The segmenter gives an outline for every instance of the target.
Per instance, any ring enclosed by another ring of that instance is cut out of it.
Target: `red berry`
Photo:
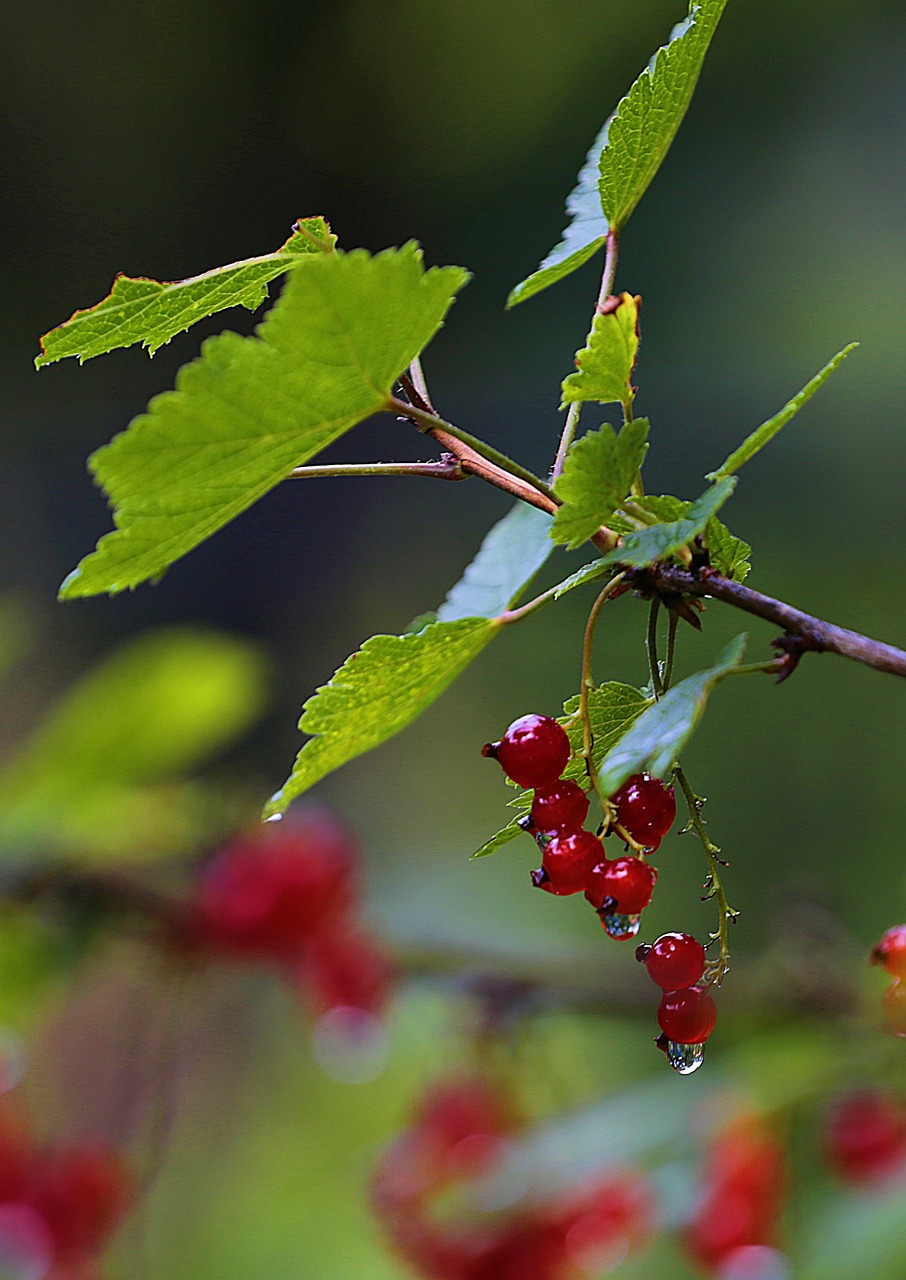
[[[883,1003],[884,1019],[888,1030],[893,1034],[902,1037],[906,1037],[906,982],[894,978],[883,995]]]
[[[783,1146],[761,1121],[752,1117],[738,1120],[717,1137],[708,1155],[703,1192],[694,1215],[685,1232],[684,1243],[696,1262],[710,1273],[729,1274],[731,1259],[736,1260],[743,1249],[775,1245],[786,1193],[786,1161]]]
[[[570,835],[556,837],[547,844],[543,855],[542,868],[548,878],[542,885],[547,891],[560,895],[567,895],[582,891],[585,887],[590,870],[605,854],[600,840],[589,831],[580,830]]]
[[[193,909],[196,933],[203,942],[244,954],[290,962],[300,956],[314,930],[346,909],[353,895],[353,852],[349,835],[335,820],[324,814],[310,814],[253,830],[231,841],[202,869]]]
[[[654,868],[636,858],[623,857],[615,859],[599,861],[591,870],[585,883],[585,897],[599,911],[608,906],[608,899],[612,900],[612,911],[627,915],[637,915],[650,903],[658,873]]]
[[[561,776],[571,754],[569,739],[564,729],[550,717],[529,713],[511,724],[496,748],[496,757],[509,778],[525,788],[543,788],[551,785]]]
[[[530,819],[534,827],[543,832],[555,832],[566,834],[580,830],[588,813],[589,797],[575,781],[559,780],[550,787],[536,790],[531,807]]]
[[[874,964],[881,964],[892,975],[897,978],[906,977],[906,923],[891,928],[884,934],[872,950],[869,961]]]
[[[841,1180],[852,1185],[866,1185],[878,1184],[906,1171],[906,1109],[895,1097],[878,1091],[866,1090],[849,1094],[837,1100],[826,1117],[823,1136],[824,1153],[832,1169]]]
[[[667,991],[662,998],[657,1013],[658,1025],[670,1041],[680,1044],[695,1044],[704,1043],[713,1031],[717,1018],[717,1011],[710,993],[702,987],[693,987],[680,990]]]
[[[673,932],[662,935],[647,949],[639,948],[637,953],[645,965],[652,980],[664,990],[680,990],[694,986],[703,977],[706,961],[704,946],[689,934]]]
[[[661,780],[645,773],[632,776],[609,799],[615,810],[617,822],[637,843],[651,850],[655,850],[676,820],[676,806],[673,789],[665,787]]]
[[[305,950],[304,960],[299,972],[314,1005],[322,1011],[343,1007],[364,1010],[377,1016],[382,1013],[388,997],[391,977],[388,962],[370,935],[355,929],[350,921],[343,919],[329,922],[312,937]]]
[[[84,1143],[48,1153],[39,1163],[30,1200],[33,1207],[46,1224],[53,1239],[59,1260],[84,1260],[99,1252],[125,1215],[132,1197],[131,1180],[122,1161],[117,1154],[102,1144]]]

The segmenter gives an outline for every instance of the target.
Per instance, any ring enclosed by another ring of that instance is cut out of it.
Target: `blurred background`
[[[508,502],[481,486],[350,480],[283,486],[173,568],[160,584],[109,600],[55,604],[57,585],[111,523],[83,465],[222,326],[250,333],[256,318],[240,311],[200,325],[149,359],[137,349],[33,371],[38,335],[106,294],[115,271],[171,280],[278,247],[299,215],[325,214],[346,249],[422,241],[428,264],[463,264],[475,273],[424,360],[432,396],[444,416],[543,472],[557,447],[559,385],[585,335],[598,284],[594,265],[506,315],[503,300],[560,237],[564,201],[596,130],[686,8],[680,0],[506,0],[494,5],[345,0],[330,6],[244,0],[118,5],[8,2],[0,15],[3,200],[0,533],[5,643],[17,659],[3,686],[0,751],[9,768],[65,690],[138,633],[178,623],[241,656],[212,693],[223,724],[185,763],[209,768],[208,792],[176,835],[117,805],[77,818],[94,856],[128,845],[136,822],[142,848],[208,836],[229,823],[209,817],[217,796],[233,821],[247,821],[287,774],[300,741],[295,725],[302,702],[368,634],[402,631],[414,615],[436,607]],[[616,286],[644,295],[638,409],[653,420],[647,489],[697,497],[705,473],[851,339],[863,344],[788,430],[748,468],[724,519],[756,548],[751,584],[821,616],[901,645],[906,639],[902,340],[906,315],[903,65],[906,60],[906,13],[898,4],[730,0],[688,116],[666,162],[626,231]],[[397,1277],[402,1269],[378,1244],[360,1193],[375,1146],[399,1124],[413,1082],[448,1058],[452,1015],[432,986],[398,1011],[389,1066],[377,1082],[351,1087],[325,1075],[275,996],[247,990],[204,1042],[142,1244],[151,1276]],[[740,990],[772,990],[812,946],[812,972],[830,952],[874,1000],[881,988],[861,971],[866,947],[906,911],[901,819],[906,690],[894,680],[830,657],[809,659],[785,686],[742,680],[722,689],[685,761],[728,858],[731,901],[744,912],[733,939]],[[526,956],[629,973],[631,958],[602,956],[585,914],[529,891],[530,847],[470,865],[467,856],[509,818],[499,772],[480,759],[480,746],[526,710],[555,714],[577,687],[585,598],[580,592],[498,641],[410,731],[324,782],[316,795],[360,833],[371,919],[401,945],[498,952],[517,968]],[[614,1033],[565,1015],[543,1035],[561,1105],[575,1106],[663,1065],[648,1049],[645,1017]],[[698,903],[703,866],[696,846],[668,840],[649,930],[711,928],[713,910]],[[602,626],[597,676],[644,683],[644,606],[625,601]],[[681,635],[680,675],[708,664],[728,637],[748,629],[752,658],[767,655],[772,629],[710,606],[703,635]],[[338,461],[424,457],[421,440],[388,418],[364,424],[326,455]],[[25,846],[48,838],[35,812],[54,803],[31,794],[12,827]],[[708,1075],[659,1082],[700,1101]],[[24,995],[7,1013],[21,1031],[39,1018]],[[757,1078],[758,1038],[740,1022],[750,1070]],[[795,1041],[783,1075],[817,1031],[809,1024]],[[659,1262],[664,1275],[688,1274],[669,1252]],[[115,700],[134,716],[127,680]],[[230,1155],[210,1167],[211,1140]]]

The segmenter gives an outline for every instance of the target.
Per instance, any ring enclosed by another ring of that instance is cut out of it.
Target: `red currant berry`
[[[906,1171],[906,1110],[898,1100],[879,1091],[866,1090],[849,1094],[837,1100],[826,1117],[823,1136],[824,1153],[832,1169],[841,1180],[851,1185],[877,1185]]]
[[[651,850],[655,850],[676,820],[676,806],[673,789],[666,788],[661,780],[644,773],[629,778],[610,799],[616,813],[617,822],[637,843]]]
[[[668,933],[661,936],[647,949],[639,948],[636,955],[645,965],[652,980],[663,989],[677,991],[694,986],[703,977],[706,961],[704,947],[691,935],[683,933]]]
[[[897,978],[906,977],[906,923],[891,928],[884,934],[872,950],[869,961],[874,964],[880,964],[892,975]]]
[[[667,991],[662,998],[657,1013],[658,1025],[670,1041],[681,1044],[695,1044],[704,1043],[713,1031],[717,1018],[717,1011],[710,993],[702,987],[693,987],[680,990]]]
[[[610,902],[613,911],[628,915],[637,915],[650,903],[658,874],[656,870],[639,859],[630,857],[623,857],[615,859],[599,861],[590,871],[585,884],[585,897],[599,912]]]
[[[496,748],[496,757],[507,776],[525,788],[545,788],[559,779],[570,757],[571,747],[565,730],[554,720],[547,716],[528,714],[512,722]]]
[[[536,790],[533,799],[530,816],[533,826],[541,831],[565,834],[578,831],[582,828],[589,809],[589,797],[576,782],[561,779],[550,787]]]
[[[336,1008],[354,1008],[378,1016],[383,1013],[390,992],[391,974],[387,959],[369,934],[356,930],[351,920],[330,921],[313,936],[306,949],[300,975],[312,1002],[321,1013]]]
[[[547,881],[542,886],[550,892],[560,895],[567,895],[582,891],[585,887],[591,868],[604,857],[602,842],[589,831],[580,830],[570,835],[554,837],[545,848],[543,858],[543,870],[547,876]]]
[[[85,1259],[97,1253],[124,1217],[132,1199],[132,1180],[117,1153],[100,1144],[84,1143],[50,1153],[40,1162],[31,1199],[32,1206],[45,1223],[52,1237],[59,1258],[69,1261]]]
[[[906,1037],[906,982],[894,978],[883,995],[883,1003],[884,1019],[888,1030],[893,1034],[902,1037]]]

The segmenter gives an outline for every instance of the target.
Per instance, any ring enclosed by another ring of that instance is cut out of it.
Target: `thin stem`
[[[583,757],[585,761],[587,773],[600,802],[605,815],[609,814],[608,798],[602,793],[598,776],[593,764],[593,748],[594,742],[588,706],[588,696],[593,684],[591,665],[594,637],[598,616],[602,607],[622,582],[624,574],[620,573],[608,581],[594,602],[587,621],[583,641],[581,678],[579,700],[579,713],[583,729]]]
[[[759,673],[778,675],[783,671],[785,663],[783,658],[775,658],[760,662],[756,662],[733,667],[726,671],[725,676],[749,675]]]
[[[558,583],[521,606],[506,611],[498,616],[497,621],[506,625],[520,621],[556,598],[562,584]]]
[[[666,654],[662,683],[664,693],[668,690],[672,681],[676,644],[676,637],[679,618],[677,613],[671,609],[669,615],[668,632]]]
[[[426,381],[419,356],[416,356],[409,366],[409,378],[414,389],[425,407],[432,412],[436,412],[428,390]]]
[[[600,313],[613,291],[619,253],[619,231],[612,229],[607,233],[605,262],[596,309]]]
[[[657,624],[660,607],[660,601],[659,597],[653,597],[650,605],[646,638],[646,649],[653,692],[657,701],[662,695],[664,690],[657,649]]]
[[[388,410],[412,421],[421,429],[432,435],[439,430],[447,437],[458,441],[505,472],[531,486],[551,500],[557,501],[550,487],[536,475],[488,444],[447,422],[434,413],[406,403],[391,396],[386,406]]]
[[[730,958],[728,931],[729,922],[736,919],[738,914],[729,904],[720,876],[719,847],[710,840],[701,815],[702,801],[694,792],[681,766],[677,764],[674,769],[674,776],[682,791],[689,811],[691,829],[695,831],[704,849],[708,865],[708,878],[706,882],[706,899],[715,898],[719,909],[719,922],[717,934],[712,935],[719,943],[719,958],[710,971],[709,981],[719,986],[729,970]]]
[[[579,421],[581,410],[581,401],[575,401],[570,404],[563,429],[551,475],[552,482],[556,480],[562,472],[567,454],[574,440]]]
[[[361,476],[422,476],[454,481],[466,479],[467,475],[457,459],[447,454],[443,459],[433,461],[389,463],[343,464],[303,466],[294,469],[287,478],[292,479]]]
[[[785,633],[773,643],[787,654],[784,674],[790,672],[803,652],[832,652],[883,672],[906,677],[906,652],[897,648],[807,614],[777,599],[767,596],[717,573],[700,574],[689,570],[662,565],[629,573],[633,584],[669,597],[679,595],[711,597],[777,625]]]

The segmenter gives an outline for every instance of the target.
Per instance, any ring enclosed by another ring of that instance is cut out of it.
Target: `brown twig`
[[[906,652],[897,648],[810,615],[781,601],[713,572],[694,572],[676,567],[656,565],[648,568],[628,571],[634,587],[662,596],[669,605],[672,598],[687,596],[713,598],[772,623],[783,630],[784,635],[772,643],[789,655],[788,669],[780,678],[791,671],[803,652],[832,652],[883,672],[906,677]]]

